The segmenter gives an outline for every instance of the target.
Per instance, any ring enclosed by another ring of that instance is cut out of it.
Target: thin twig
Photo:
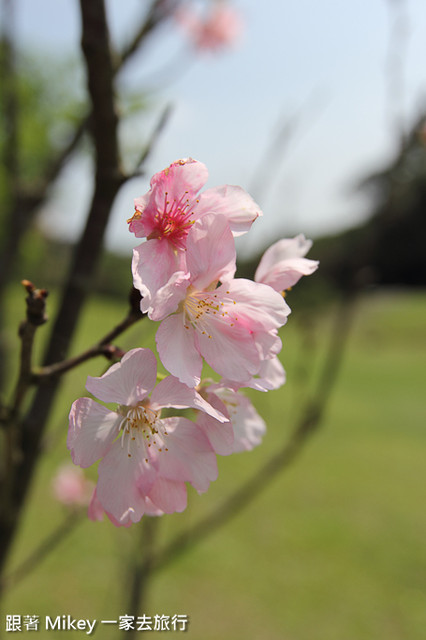
[[[142,176],[143,172],[142,168],[153,149],[159,137],[166,125],[172,113],[173,105],[167,104],[162,113],[154,129],[151,134],[151,136],[147,145],[143,151],[139,159],[136,163],[133,172],[124,176],[123,181],[126,181],[132,178]]]
[[[34,338],[38,327],[45,323],[47,319],[45,312],[46,299],[48,294],[45,289],[37,289],[28,279],[21,282],[28,293],[26,300],[27,310],[26,312],[27,318],[19,327],[19,336],[21,340],[20,368],[14,394],[14,399],[10,413],[10,420],[13,420],[18,413],[23,400],[31,381],[32,365],[32,355]]]
[[[136,315],[132,310],[120,323],[95,345],[76,356],[53,364],[42,367],[40,370],[32,374],[31,379],[32,384],[38,383],[43,379],[56,376],[60,376],[90,359],[102,355],[109,359],[122,355],[121,350],[111,344],[113,340],[134,324],[145,317],[142,313]]]

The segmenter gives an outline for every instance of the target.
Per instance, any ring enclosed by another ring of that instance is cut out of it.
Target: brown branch
[[[32,374],[31,381],[35,385],[44,379],[61,375],[85,362],[90,359],[102,355],[109,359],[121,357],[122,351],[111,344],[113,340],[134,324],[145,317],[139,310],[135,313],[132,309],[129,314],[115,327],[97,343],[77,356],[43,367],[38,371]]]

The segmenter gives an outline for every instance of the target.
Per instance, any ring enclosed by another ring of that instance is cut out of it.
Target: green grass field
[[[187,614],[190,620],[186,637],[198,640],[424,640],[426,631],[426,492],[425,488],[426,430],[426,294],[401,292],[371,293],[359,302],[343,365],[320,429],[307,443],[301,455],[238,515],[155,575],[148,587],[147,600],[139,614]],[[128,529],[116,529],[107,521],[97,524],[84,519],[31,574],[5,594],[0,623],[3,632],[6,614],[38,614],[41,618],[69,614],[76,618],[115,619],[128,613],[129,569],[143,551],[140,524]],[[269,426],[263,445],[252,452],[219,459],[220,477],[202,497],[191,491],[188,511],[157,520],[155,546],[159,547],[218,506],[242,482],[253,475],[290,434],[308,391],[313,387],[332,327],[332,315],[313,319],[311,329],[301,329],[305,312],[295,310],[283,332],[282,360],[289,378],[284,388],[267,394],[251,393],[255,404]],[[9,567],[16,567],[64,518],[66,509],[52,498],[51,479],[60,463],[70,460],[65,445],[68,412],[71,402],[84,392],[85,375],[100,375],[106,363],[95,359],[67,377],[52,419],[46,444],[49,450],[40,465]],[[76,353],[92,343],[126,313],[113,302],[98,299],[87,307],[73,349]],[[119,341],[124,348],[151,345],[155,327],[146,320]],[[118,626],[97,625],[95,636],[107,640],[119,637]],[[37,637],[68,638],[68,632],[41,631]],[[15,329],[10,329],[11,350],[16,346]],[[141,636],[156,638],[159,632],[144,632]],[[86,636],[81,630],[70,637]],[[10,327],[18,319],[10,316]],[[167,637],[180,635],[169,631]]]

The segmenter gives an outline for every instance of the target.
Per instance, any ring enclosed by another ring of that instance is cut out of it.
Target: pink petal
[[[234,240],[227,219],[221,215],[207,214],[195,222],[188,234],[187,241],[187,266],[191,276],[191,282],[195,289],[204,290],[219,280],[229,279],[233,278],[236,268],[236,254]]]
[[[250,329],[245,326],[239,326],[238,321],[232,326],[221,321],[216,315],[209,318],[208,333],[197,332],[196,338],[199,351],[209,365],[218,373],[224,377],[234,380],[246,380],[256,373],[260,366],[260,357]]]
[[[266,430],[266,426],[264,421],[257,412],[249,399],[240,393],[227,389],[217,390],[218,396],[222,399],[228,410],[232,423],[234,431],[234,441],[233,452],[240,452],[246,450],[250,450],[259,445]]]
[[[96,488],[95,487],[88,509],[88,518],[94,521],[99,520],[97,521],[102,521],[104,516],[105,512],[97,496]]]
[[[253,282],[250,280],[239,278],[222,285],[217,289],[217,293],[223,295],[223,291],[229,291],[229,297],[235,299],[238,310],[238,317],[244,318],[245,322],[249,322],[250,326],[253,331],[258,329],[267,330],[283,326],[287,322],[287,317],[291,311],[281,295],[270,287],[261,283]]]
[[[121,362],[114,364],[102,377],[88,377],[86,387],[88,391],[104,402],[117,402],[126,406],[134,405],[143,400],[155,385],[157,372],[157,362],[152,350],[139,348],[128,351],[123,357]]]
[[[201,194],[199,203],[197,206],[197,213],[199,216],[209,213],[220,214],[226,216],[234,236],[238,236],[248,231],[256,218],[263,215],[261,210],[254,200],[239,186],[224,185],[214,188],[208,189]]]
[[[88,517],[93,521],[102,521],[105,514],[116,527],[122,526],[127,527],[131,526],[132,522],[130,520],[125,523],[121,523],[116,520],[111,514],[105,511],[99,500],[97,496],[96,487],[95,489],[88,510]]]
[[[184,482],[169,480],[159,476],[155,482],[149,493],[149,498],[155,506],[165,513],[183,512],[187,505],[187,490]]]
[[[114,445],[99,464],[98,471],[99,477],[97,487],[97,496],[105,511],[113,516],[120,525],[138,521],[146,511],[145,496],[147,492],[152,486],[156,477],[156,472],[142,456],[135,453],[136,448],[131,453],[125,448],[121,446],[121,441],[117,440]],[[145,494],[140,490],[140,486],[144,486]]]
[[[158,290],[151,301],[148,313],[151,320],[156,321],[160,321],[168,315],[176,311],[181,301],[185,298],[187,290],[190,284],[189,279],[191,274],[180,271],[173,274],[167,284]],[[142,304],[143,307],[143,299]]]
[[[184,325],[183,313],[179,313],[170,316],[162,321],[156,333],[156,342],[159,355],[163,364],[169,372],[178,378],[185,384],[191,387],[195,386],[199,383],[202,369],[202,360],[194,344],[194,329],[189,325]]]
[[[70,451],[74,463],[82,467],[88,467],[107,453],[118,433],[122,417],[106,408],[89,398],[80,398],[73,403],[69,416],[69,428],[67,440],[67,447]]]
[[[159,383],[155,388],[151,396],[150,406],[154,411],[161,408],[172,407],[179,409],[184,409],[189,407],[197,409],[210,415],[220,422],[225,422],[229,419],[223,415],[220,411],[212,407],[194,388],[190,388],[173,376],[168,376]]]
[[[276,355],[275,357],[263,361],[257,375],[249,380],[239,385],[241,387],[249,387],[261,391],[266,391],[276,389],[283,385],[286,380],[286,376],[285,371],[280,361]],[[231,384],[234,388],[236,386]]]
[[[261,360],[264,361],[271,358],[276,356],[280,352],[282,348],[282,343],[281,339],[277,333],[276,328],[268,332],[260,331],[254,332],[254,337],[255,341]]]
[[[143,196],[139,197],[134,200],[135,214],[128,220],[129,226],[129,231],[135,234],[136,237],[147,237],[152,232],[153,228],[154,220],[151,216],[147,215],[146,210],[149,204],[150,194],[148,193]]]
[[[312,241],[306,240],[304,236],[301,234],[291,239],[283,239],[275,243],[265,251],[260,261],[255,274],[255,280],[269,285],[277,291],[282,291],[295,285],[302,276],[311,274],[317,269],[319,262],[302,257],[308,252],[312,245]]]
[[[209,441],[215,453],[221,455],[228,455],[232,453],[234,449],[234,430],[231,422],[222,424],[206,413],[200,412],[197,417],[196,424],[202,429]],[[225,415],[229,415],[226,406],[218,396],[215,392],[208,394],[209,403]]]
[[[154,197],[156,206],[159,210],[163,209],[166,198],[171,201],[175,200],[179,201],[185,193],[191,200],[204,185],[208,178],[208,171],[206,166],[202,163],[191,158],[177,160],[164,170],[154,175],[151,181],[151,187]]]
[[[186,265],[184,252],[176,252],[171,244],[165,238],[148,240],[137,247],[133,250],[132,270],[134,287],[140,291],[143,297],[141,305],[141,310],[145,312],[149,311],[153,300],[159,290],[167,284],[176,272],[186,272]]]
[[[187,419],[174,417],[164,419],[164,423],[167,423],[167,431],[168,435],[167,446],[168,451],[163,450],[158,457],[158,471],[161,476],[176,481],[190,482],[200,493],[207,490],[211,481],[217,479],[217,468],[216,457],[206,436],[194,423]]]

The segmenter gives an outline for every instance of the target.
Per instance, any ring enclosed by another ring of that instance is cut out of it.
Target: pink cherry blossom
[[[223,3],[216,3],[210,10],[208,14],[203,18],[197,15],[194,10],[187,7],[180,8],[176,13],[177,20],[186,31],[192,40],[196,48],[202,51],[217,51],[235,43],[241,34],[243,25],[240,14],[233,8]]]
[[[250,450],[259,445],[266,430],[266,426],[264,421],[257,412],[250,400],[239,391],[224,386],[223,382],[211,384],[204,388],[200,389],[200,393],[204,396],[211,405],[229,418],[229,423],[222,424],[213,417],[200,412],[197,418],[197,424],[205,433],[216,453],[222,455],[228,455],[232,453]]]
[[[143,295],[141,306],[143,312],[148,312],[155,306],[157,294],[164,297],[174,290],[177,282],[184,280],[187,272],[186,259],[187,234],[195,221],[207,213],[212,213],[226,216],[233,235],[239,235],[249,230],[253,222],[262,212],[250,196],[238,186],[224,185],[198,193],[207,181],[208,173],[206,166],[200,162],[189,158],[174,162],[166,169],[152,176],[150,192],[135,200],[135,214],[129,221],[129,230],[139,238],[147,238],[147,242],[143,243],[134,249],[132,268],[134,285]]]
[[[164,366],[175,376],[190,387],[199,384],[204,359],[218,373],[229,380],[244,382],[259,373],[265,360],[273,358],[281,349],[281,341],[277,332],[286,321],[290,310],[281,295],[268,286],[243,279],[233,279],[235,268],[235,249],[233,239],[225,217],[208,213],[193,224],[187,238],[187,256],[188,278],[176,287],[173,296],[166,296],[152,313],[152,319],[162,320],[156,336],[157,349]]]
[[[86,479],[81,469],[77,468],[70,464],[65,464],[60,467],[54,477],[52,483],[53,491],[56,499],[66,505],[85,505],[89,504],[91,494],[93,490],[93,484],[90,480]]]
[[[267,284],[277,291],[283,291],[295,285],[303,275],[308,275],[313,273],[318,267],[318,261],[303,258],[312,246],[312,241],[305,239],[304,235],[301,234],[291,239],[283,239],[275,243],[265,251],[256,270],[255,277],[255,281]]]
[[[114,364],[101,378],[89,377],[85,388],[101,401],[118,403],[117,410],[111,410],[89,398],[80,398],[74,402],[71,410],[67,444],[74,463],[85,468],[99,460],[97,488],[89,510],[90,518],[99,519],[104,511],[114,524],[127,526],[140,520],[143,514],[161,514],[184,510],[186,506],[186,481],[200,492],[206,491],[211,481],[217,478],[216,459],[208,439],[196,424],[184,417],[161,417],[161,409],[173,407],[177,409],[192,408],[208,412],[221,422],[228,419],[212,407],[195,391],[171,376],[165,378],[154,388],[156,377],[156,358],[150,349],[133,349],[124,355],[120,363]]]

